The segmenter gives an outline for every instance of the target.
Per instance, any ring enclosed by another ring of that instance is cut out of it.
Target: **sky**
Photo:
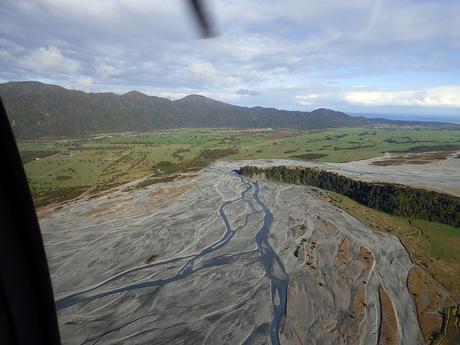
[[[123,93],[133,90],[176,100],[190,94],[200,94],[229,103],[248,106],[263,106],[294,110],[311,110],[323,107],[351,113],[388,115],[393,118],[430,119],[460,121],[460,0],[217,0],[205,2],[215,25],[216,36],[209,39],[202,39],[186,0],[151,1],[146,0],[0,0],[0,82],[35,80],[89,92],[108,92]]]

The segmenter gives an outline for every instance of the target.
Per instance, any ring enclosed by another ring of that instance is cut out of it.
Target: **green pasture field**
[[[174,163],[168,166],[169,173],[209,163],[209,159],[202,159],[204,154],[209,157],[229,160],[267,158],[309,159],[331,162],[341,162],[375,157],[389,151],[400,151],[419,146],[460,145],[460,131],[453,128],[412,126],[408,127],[386,126],[363,128],[344,128],[319,131],[203,129],[185,129],[169,130],[138,134],[133,133],[111,134],[64,140],[51,139],[19,142],[19,147],[36,205],[41,206],[54,201],[61,201],[78,195],[92,187],[100,190],[146,176],[162,174],[161,167],[164,162]],[[212,154],[211,150],[218,150],[217,154]]]
[[[422,220],[414,219],[410,222],[421,231],[431,244],[429,249],[431,257],[445,261],[451,264],[456,264],[460,263],[460,229],[448,225],[429,222]]]
[[[232,159],[273,158],[295,158],[304,154],[313,153],[327,155],[317,160],[331,162],[343,162],[362,159],[366,159],[378,156],[385,152],[406,150],[412,147],[421,146],[433,146],[443,144],[460,144],[460,131],[436,128],[410,127],[405,128],[389,126],[375,128],[345,128],[322,131],[312,131],[299,133],[297,136],[274,141],[269,141],[243,148],[239,153],[227,158]]]

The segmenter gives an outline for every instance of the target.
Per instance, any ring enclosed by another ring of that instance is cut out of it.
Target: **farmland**
[[[379,156],[385,152],[415,150],[420,147],[460,145],[460,131],[454,128],[434,127],[414,127],[379,126],[364,128],[345,128],[321,131],[258,130],[204,129],[184,129],[160,131],[138,134],[133,133],[109,134],[79,138],[51,139],[19,142],[19,148],[22,154],[25,168],[36,205],[41,206],[56,201],[61,201],[75,197],[88,190],[97,191],[147,176],[157,176],[192,169],[198,169],[218,159],[232,160],[266,158],[285,158],[322,161],[327,162],[341,162],[364,159]]]

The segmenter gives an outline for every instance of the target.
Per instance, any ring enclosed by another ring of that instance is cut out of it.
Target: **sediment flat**
[[[268,344],[373,344],[384,343],[423,344],[424,340],[417,317],[416,307],[406,284],[413,265],[408,254],[397,237],[371,229],[329,202],[318,189],[248,180],[232,171],[243,165],[286,165],[288,161],[261,161],[217,162],[200,171],[196,176],[183,177],[172,182],[154,184],[138,190],[124,185],[98,197],[87,197],[74,201],[43,217],[40,221],[51,271],[61,333],[64,344]],[[393,333],[388,336],[388,328],[393,328]]]

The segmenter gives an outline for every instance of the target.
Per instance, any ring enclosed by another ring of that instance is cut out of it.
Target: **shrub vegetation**
[[[404,217],[421,219],[450,225],[460,227],[460,198],[453,196],[432,191],[423,190],[397,184],[385,183],[372,183],[355,180],[332,172],[311,168],[290,168],[283,166],[267,168],[259,168],[251,166],[245,166],[240,169],[240,174],[247,176],[264,175],[267,179],[277,182],[308,185],[342,194],[364,205],[387,213]]]

